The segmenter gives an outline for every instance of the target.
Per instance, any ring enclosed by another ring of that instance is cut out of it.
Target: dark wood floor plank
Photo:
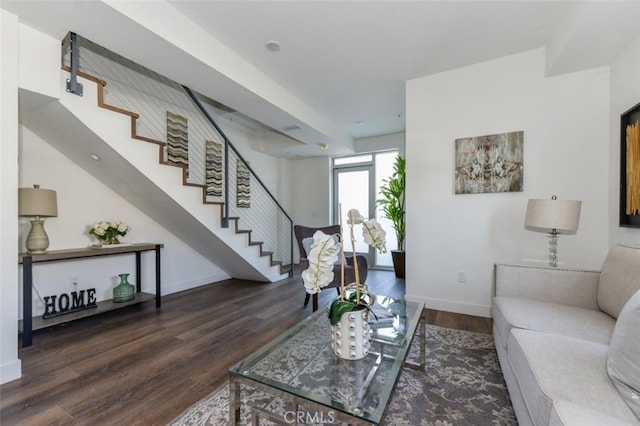
[[[68,425],[73,420],[72,417],[61,408],[57,406],[54,406],[50,408],[36,415],[35,415],[20,423],[23,426],[45,426]]]
[[[80,425],[121,424],[134,425],[165,424],[226,381],[230,367],[310,314],[312,306],[303,307],[305,292],[297,271],[296,277],[269,284],[231,279],[163,297],[163,308],[155,309],[154,303],[145,303],[43,330],[34,333],[34,345],[19,352],[23,367],[23,377],[0,387],[0,424],[76,424]],[[437,311],[426,310],[428,323],[480,332],[491,333],[491,320]],[[404,297],[404,281],[396,279],[391,271],[370,271],[367,283],[375,294]],[[320,306],[328,304],[337,296],[333,288],[319,293]]]
[[[24,375],[21,379],[2,385],[0,395],[0,409],[4,418],[5,415],[14,415],[26,410],[35,411],[41,410],[41,404],[45,396],[53,392],[65,384],[70,382],[79,378],[79,374],[68,367],[61,369],[54,369],[43,375]]]

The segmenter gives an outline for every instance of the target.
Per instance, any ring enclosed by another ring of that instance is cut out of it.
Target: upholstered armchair
[[[340,225],[334,225],[318,228],[295,225],[294,230],[300,253],[300,261],[299,263],[300,271],[307,269],[309,265],[307,258],[307,250],[305,246],[310,247],[311,240],[304,241],[308,238],[312,238],[314,233],[319,230],[328,235],[336,235],[340,238]],[[345,248],[345,285],[355,282],[355,269],[353,265],[354,260],[350,250],[350,246],[348,244]],[[357,254],[356,258],[361,283],[365,282],[368,272],[368,265],[365,257]],[[341,278],[341,267],[339,263],[334,266],[334,279],[326,288],[336,288],[339,295],[339,290]],[[318,294],[312,294],[306,293],[304,304],[306,308],[311,295],[313,299],[313,311],[318,310]]]

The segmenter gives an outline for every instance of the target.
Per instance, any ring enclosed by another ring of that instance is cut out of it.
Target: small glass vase
[[[116,236],[109,238],[104,241],[104,245],[115,245],[120,244],[120,242]]]
[[[135,296],[135,286],[128,282],[128,272],[123,274],[119,274],[120,279],[120,283],[113,289],[113,303],[121,303],[128,302],[134,300]]]

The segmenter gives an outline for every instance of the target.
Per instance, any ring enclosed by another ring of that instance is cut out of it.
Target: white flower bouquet
[[[125,236],[130,228],[125,222],[121,220],[115,221],[101,221],[97,223],[89,230],[89,234],[94,235],[99,240],[104,242],[104,244],[119,244],[118,236]]]

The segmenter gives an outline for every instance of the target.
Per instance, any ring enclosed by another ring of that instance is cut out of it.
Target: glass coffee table
[[[285,416],[257,407],[250,407],[254,424],[263,417],[280,424],[290,424],[301,416],[320,423],[340,421],[355,425],[380,424],[403,366],[425,370],[425,338],[424,303],[380,296],[376,296],[373,310],[377,317],[371,316],[372,340],[370,353],[363,360],[344,360],[334,356],[331,346],[331,333],[326,307],[319,310],[266,345],[230,369],[230,421],[232,425],[240,423],[240,416],[242,384],[290,402],[295,406]],[[420,339],[420,364],[409,364],[406,360],[413,337],[418,326]]]

